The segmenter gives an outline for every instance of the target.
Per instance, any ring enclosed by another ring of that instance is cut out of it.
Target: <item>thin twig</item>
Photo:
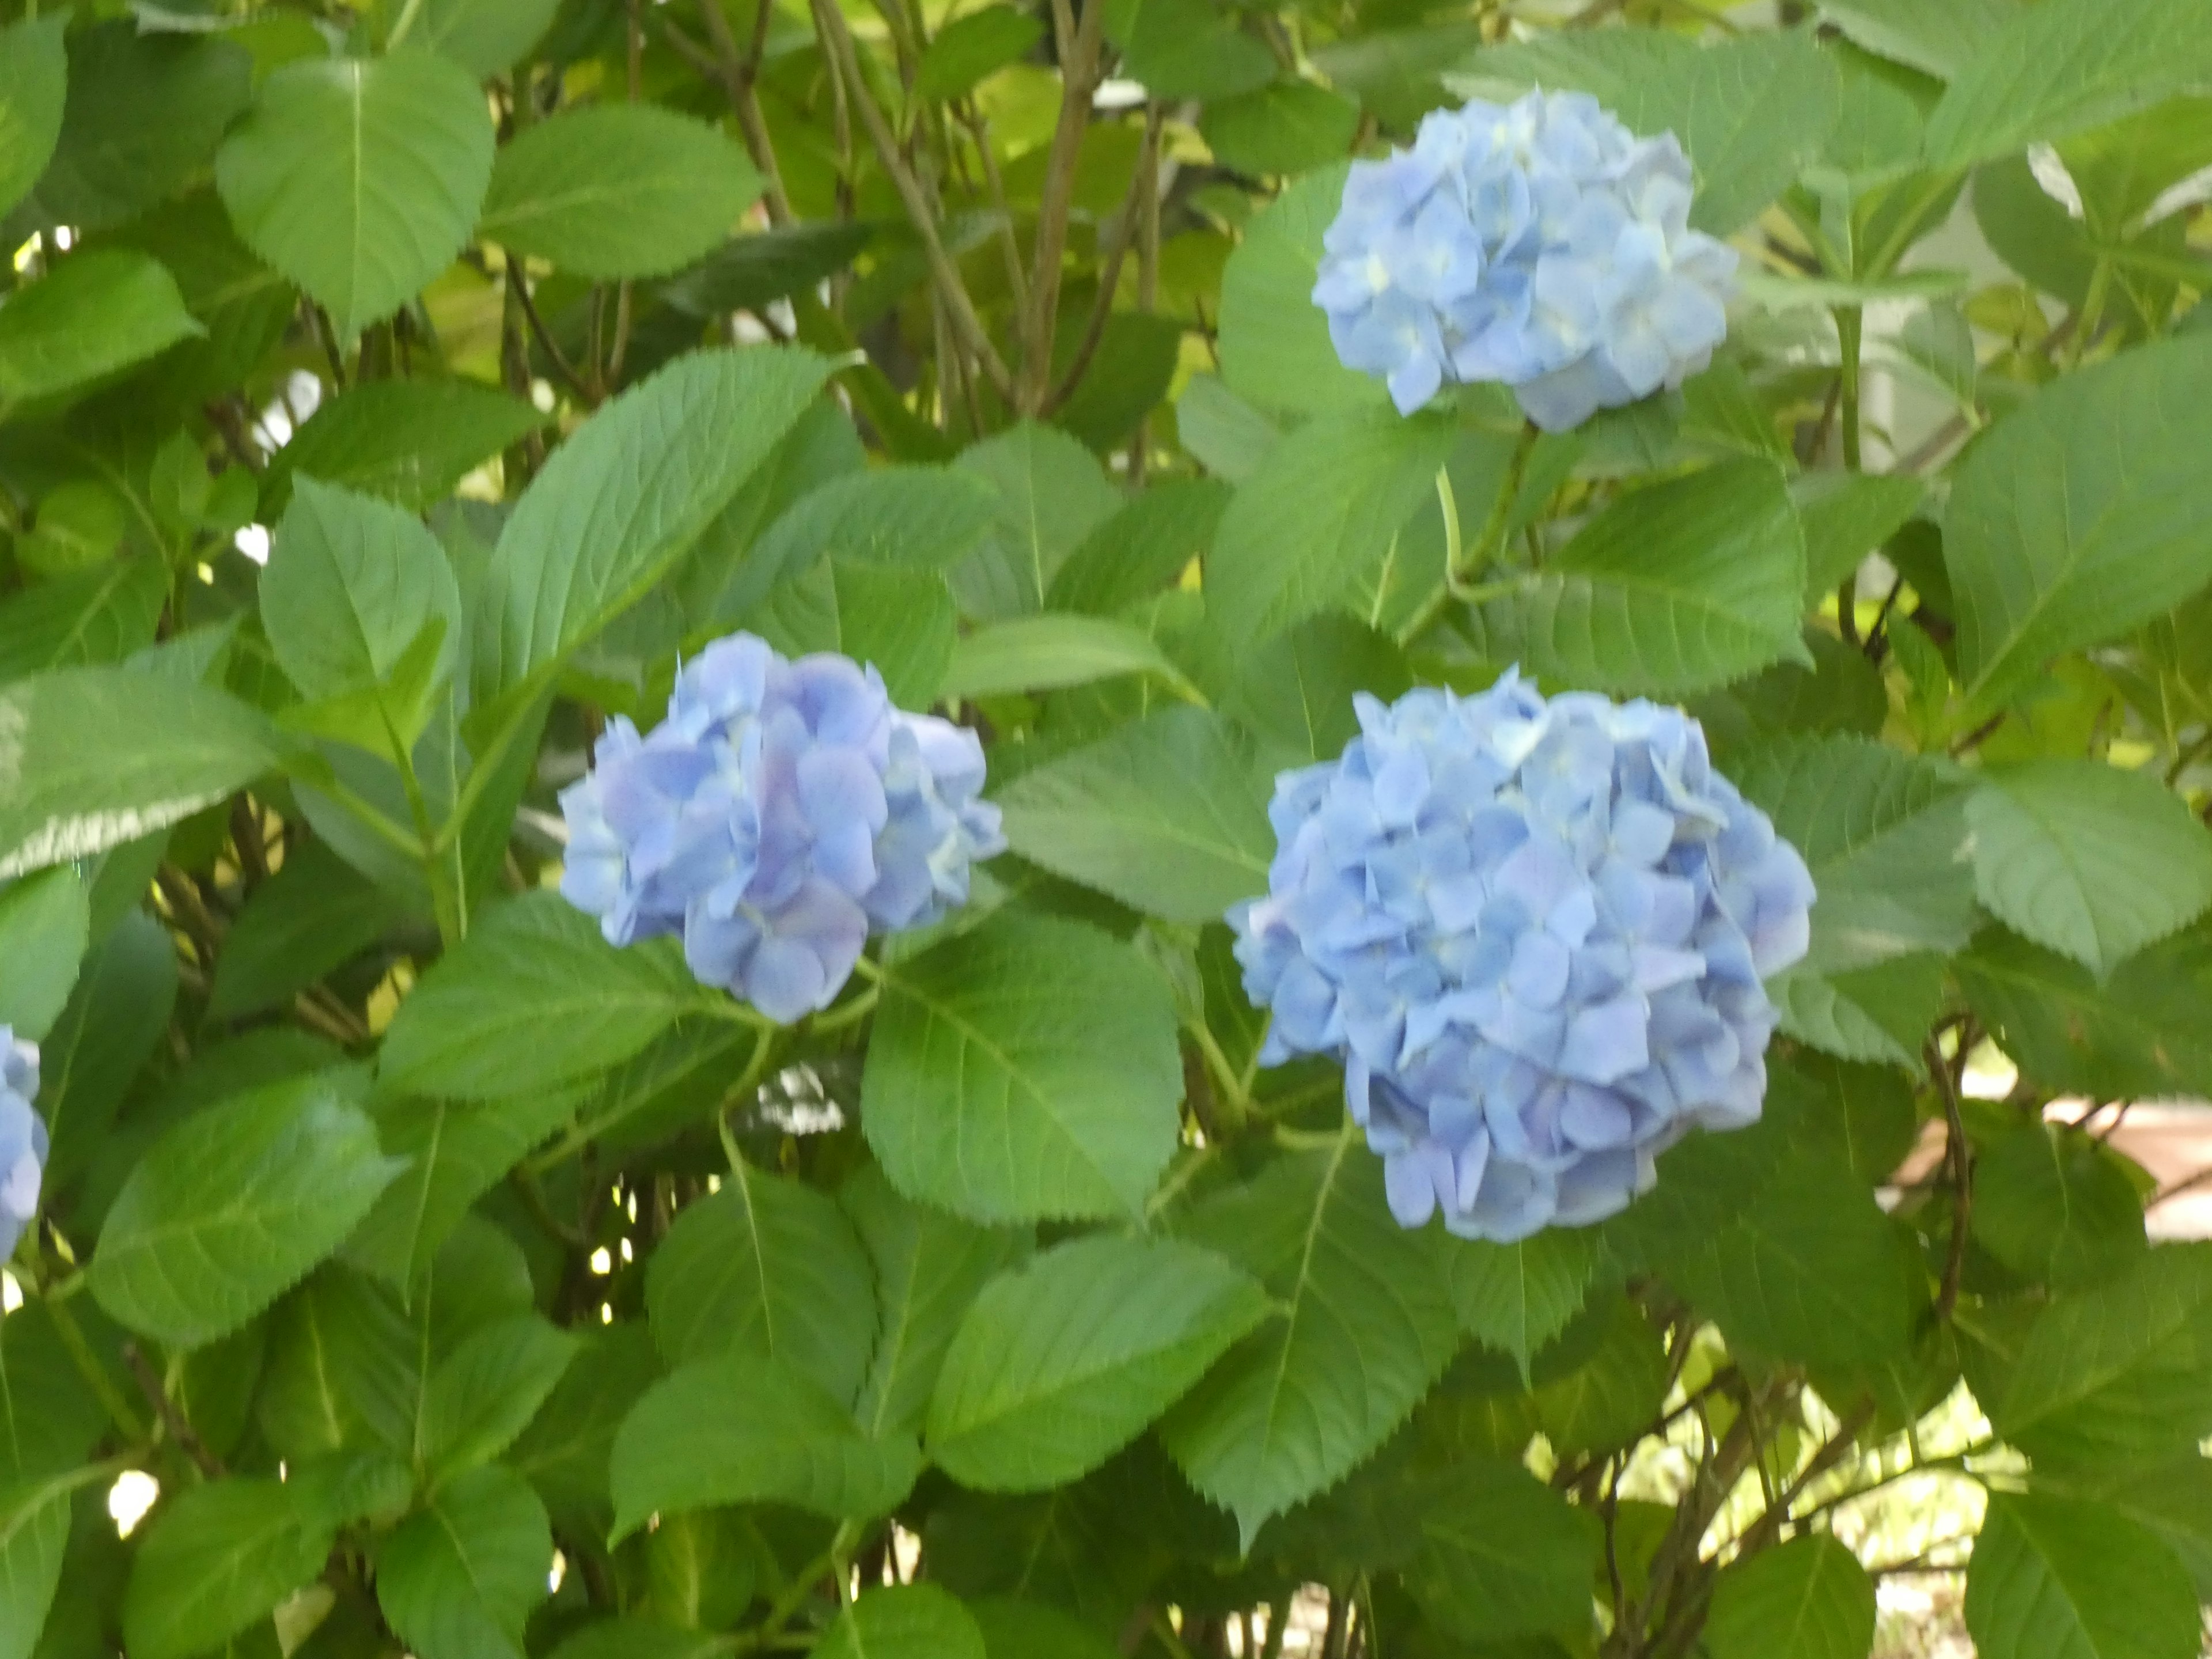
[[[760,108],[756,90],[759,70],[763,58],[772,0],[757,0],[752,33],[745,52],[740,55],[718,0],[700,0],[700,13],[714,53],[715,65],[752,160],[767,180],[763,199],[772,225],[782,227],[794,220],[779,169],[771,135]]]
[[[1946,1155],[1952,1173],[1953,1188],[1952,1231],[1936,1310],[1939,1320],[1948,1320],[1955,1308],[1960,1293],[1972,1207],[1971,1157],[1958,1096],[1947,1061],[1931,1043],[1926,1057],[1943,1101],[1947,1133]]]
[[[1104,5],[1087,3],[1079,18],[1069,18],[1070,0],[1054,0],[1054,16],[1061,51],[1062,98],[1040,198],[1029,304],[1023,336],[1022,381],[1016,404],[1020,413],[1031,414],[1042,410],[1050,383],[1050,351],[1056,324],[1065,246],[1081,143],[1089,125],[1101,53]]]
[[[170,1398],[160,1377],[136,1341],[125,1341],[121,1351],[124,1360],[171,1437],[209,1480],[221,1479],[226,1473],[225,1466],[207,1447],[202,1438]]]
[[[1157,103],[1151,107],[1127,198],[1115,221],[1101,261],[1097,290],[1082,337],[1066,372],[1051,389],[1040,412],[1048,416],[1064,404],[1084,377],[1097,350],[1111,313],[1121,272],[1137,225],[1145,213],[1144,203],[1156,180],[1163,110]]]

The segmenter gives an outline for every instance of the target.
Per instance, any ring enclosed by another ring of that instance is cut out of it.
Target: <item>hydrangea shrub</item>
[[[1876,1651],[1883,1583],[1931,1585],[1988,1659],[2193,1659],[2211,1580],[2212,1259],[2185,1241],[2189,1174],[2132,1161],[2137,1103],[2212,1097],[2212,44],[2198,0],[1453,8],[638,6],[483,0],[327,10],[21,9],[0,21],[0,186],[13,228],[0,363],[0,1659],[650,1659],[793,1653],[836,1659],[1849,1659]]]

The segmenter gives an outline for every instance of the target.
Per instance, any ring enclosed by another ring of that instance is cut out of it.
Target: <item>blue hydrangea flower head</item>
[[[572,903],[600,917],[604,936],[618,945],[659,934],[681,934],[691,971],[784,1022],[828,1006],[848,980],[869,935],[927,925],[966,899],[971,864],[1003,850],[998,808],[979,799],[986,768],[975,734],[942,720],[896,710],[875,670],[830,653],[787,660],[756,636],[740,634],[717,641],[680,669],[665,720],[646,735],[620,717],[609,722],[589,774],[560,797],[570,837],[561,890]]]
[[[1338,760],[1282,774],[1270,810],[1279,842],[1266,896],[1229,912],[1249,995],[1273,1012],[1263,1063],[1310,1053],[1342,1058],[1349,1109],[1385,1162],[1389,1204],[1403,1225],[1420,1226],[1439,1210],[1454,1233],[1510,1243],[1552,1224],[1585,1224],[1616,1212],[1653,1182],[1655,1157],[1692,1127],[1738,1128],[1759,1119],[1765,1087],[1764,1054],[1778,1017],[1761,983],[1805,954],[1814,887],[1802,858],[1711,764],[1700,727],[1678,710],[1577,693],[1545,699],[1511,672],[1479,696],[1418,689],[1390,705],[1359,699],[1360,732]]]
[[[15,1038],[11,1027],[0,1023],[0,1262],[11,1257],[23,1232],[36,1214],[49,1146],[47,1127],[33,1107],[40,1083],[38,1048],[29,1042]]]
[[[1401,413],[1422,407],[1447,383],[1499,382],[1512,387],[1528,418],[1547,431],[1576,427],[1598,408],[1626,404],[1703,369],[1723,337],[1737,256],[1728,246],[1689,228],[1691,170],[1674,137],[1638,138],[1588,94],[1533,93],[1504,107],[1480,100],[1425,117],[1412,149],[1352,167],[1339,216],[1328,231],[1312,300],[1327,313],[1333,342],[1346,366],[1383,379]]]

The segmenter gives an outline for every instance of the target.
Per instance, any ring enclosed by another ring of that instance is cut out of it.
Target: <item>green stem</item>
[[[1455,562],[1447,562],[1447,580],[1455,593],[1462,593],[1468,581],[1496,561],[1505,543],[1512,514],[1525,483],[1533,453],[1540,434],[1534,423],[1523,422],[1500,484],[1474,548],[1472,562],[1463,568]]]
[[[2100,322],[2112,275],[2112,260],[2100,257],[2095,261],[2090,283],[2066,349],[2065,368],[2070,370],[2078,366]]]
[[[1444,580],[1397,633],[1400,643],[1408,644],[1427,630],[1452,599],[1469,605],[1515,590],[1518,581],[1471,586],[1472,578],[1495,562],[1502,551],[1509,532],[1512,512],[1519,499],[1539,434],[1533,423],[1523,423],[1480,533],[1471,545],[1463,541],[1455,495],[1446,468],[1438,470],[1437,488],[1447,539]]]
[[[1251,1116],[1252,1105],[1249,1096],[1212,1032],[1202,1021],[1192,1021],[1185,1027],[1199,1049],[1223,1097],[1222,1103],[1231,1108],[1231,1121],[1223,1127],[1231,1130],[1240,1128]]]
[[[1835,307],[1834,316],[1841,348],[1841,374],[1839,400],[1839,416],[1844,465],[1853,473],[1862,470],[1861,438],[1861,368],[1863,313],[1856,305]]]
[[[100,1362],[73,1315],[63,1302],[49,1300],[46,1304],[57,1333],[93,1395],[98,1399],[122,1437],[135,1444],[144,1442],[147,1430]]]
[[[468,929],[465,903],[447,862],[449,851],[458,865],[459,846],[442,849],[411,757],[387,714],[385,724],[413,821],[418,844],[414,855],[422,866],[432,897],[434,915],[442,942],[449,947],[461,941]]]

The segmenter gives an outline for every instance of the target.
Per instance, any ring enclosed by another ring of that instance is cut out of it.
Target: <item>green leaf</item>
[[[387,1153],[409,1158],[409,1167],[385,1192],[348,1241],[344,1253],[350,1261],[402,1290],[410,1287],[473,1203],[507,1175],[525,1154],[571,1115],[578,1097],[568,1091],[531,1091],[477,1105],[409,1097],[379,1106],[380,1136]]]
[[[1923,951],[1952,951],[1965,944],[1975,925],[1964,775],[1945,763],[1914,757],[1864,738],[1790,738],[1768,745],[1734,768],[1745,798],[1769,813],[1778,833],[1804,856],[1818,892],[1807,968],[1840,973]]]
[[[519,398],[469,380],[398,379],[361,383],[324,402],[272,459],[263,484],[261,514],[269,519],[284,510],[295,477],[311,477],[388,501],[413,513],[425,510],[448,496],[470,471],[547,424],[548,417]]]
[[[523,1432],[562,1377],[577,1350],[577,1340],[532,1313],[501,1319],[472,1332],[428,1376],[421,1415],[419,1452],[435,1480],[445,1482],[499,1455]]]
[[[1992,1492],[1967,1573],[1964,1612],[1966,1624],[1983,1659],[2188,1659],[2200,1645],[2200,1618],[2193,1586],[2171,1550],[2157,1535],[2109,1504],[2035,1494]]]
[[[868,1518],[886,1513],[903,1499],[922,1467],[920,1449],[910,1432],[870,1437],[835,1398],[810,1379],[781,1362],[738,1351],[682,1367],[648,1390],[625,1421],[615,1441],[612,1466],[616,1538],[626,1536],[656,1512],[663,1516],[726,1504],[780,1501],[832,1518]]]
[[[167,574],[157,560],[140,558],[110,560],[96,568],[40,581],[0,601],[0,684],[54,667],[115,665],[151,644],[167,593]]]
[[[974,1620],[957,1599],[935,1585],[921,1583],[869,1590],[846,1609],[810,1651],[809,1659],[987,1659],[982,1637]]]
[[[763,1173],[747,1165],[732,1170],[718,1194],[687,1206],[653,1255],[647,1269],[647,1301],[655,1341],[671,1365],[682,1365],[738,1349],[773,1358],[822,1385],[842,1402],[853,1400],[866,1370],[878,1324],[870,1262],[846,1217],[830,1197],[798,1182]]]
[[[443,549],[417,519],[393,505],[301,477],[276,531],[269,566],[258,586],[262,619],[276,661],[305,697],[325,702],[362,695],[374,714],[346,720],[339,732],[360,746],[386,753],[409,754],[428,717],[429,692],[450,675],[460,641],[462,611],[459,592]],[[434,630],[428,672],[403,675],[428,630]]]
[[[950,568],[971,552],[993,522],[997,498],[989,484],[972,474],[945,468],[908,466],[861,471],[832,480],[805,495],[770,526],[724,581],[708,610],[715,621],[736,620],[780,580],[807,572],[825,555],[836,562],[883,564],[920,572]]]
[[[873,240],[880,227],[868,222],[820,221],[734,236],[689,270],[661,284],[660,297],[672,307],[703,319],[739,310],[758,310],[776,300],[789,297],[844,270]]]
[[[46,276],[16,289],[0,307],[0,410],[34,404],[50,406],[67,396],[81,393],[185,338],[204,332],[188,311],[173,278],[159,263],[143,254],[117,248],[81,252],[58,262]]]
[[[1123,73],[1140,82],[1156,98],[1210,100],[1226,97],[1266,84],[1278,73],[1273,56],[1210,0],[1109,0],[1104,23],[1107,38],[1124,52]]]
[[[1806,602],[1814,606],[1911,518],[1924,498],[1924,488],[1918,479],[1907,476],[1837,472],[1808,473],[1791,488],[1806,544]]]
[[[1351,149],[1360,116],[1358,103],[1336,92],[1305,81],[1285,80],[1239,96],[1208,103],[1200,119],[1200,131],[1218,163],[1253,175],[1301,173],[1338,160]]]
[[[900,1194],[872,1163],[845,1182],[837,1196],[868,1253],[874,1271],[878,1322],[873,1350],[855,1413],[866,1432],[920,1431],[943,1360],[963,1316],[986,1283],[1030,1247],[1030,1238],[1017,1231],[980,1228],[932,1206],[913,1203]]]
[[[1816,1139],[1793,1145],[1783,1123],[1765,1123],[1752,1129],[1694,1135],[1663,1158],[1658,1185],[1607,1226],[1607,1241],[1629,1264],[1655,1268],[1718,1325],[1731,1346],[1816,1365],[1874,1364],[1907,1347],[1922,1297],[1919,1271],[1872,1194]]]
[[[0,730],[9,735],[0,752],[0,878],[94,854],[166,827],[226,797],[276,763],[280,751],[276,733],[256,713],[219,691],[119,668],[68,668],[32,677],[0,689]]]
[[[962,1322],[944,1362],[928,1413],[927,1443],[931,1458],[966,1486],[985,1491],[1041,1491],[1079,1479],[1132,1439],[1193,1385],[1222,1352],[1268,1316],[1268,1301],[1255,1279],[1212,1253],[1177,1241],[1095,1237],[1060,1245],[987,1285]]]
[[[488,78],[507,70],[544,37],[558,11],[558,0],[423,0],[415,17],[411,42],[448,57],[480,78]]]
[[[179,981],[176,947],[162,926],[143,909],[133,908],[85,957],[60,1016],[42,1042],[41,1089],[37,1104],[53,1136],[46,1180],[57,1193],[94,1160],[104,1144],[124,1097],[169,1024]]]
[[[1097,526],[1055,573],[1047,596],[1048,610],[1109,617],[1170,586],[1208,546],[1231,492],[1216,479],[1170,478],[1148,487]]]
[[[960,98],[990,74],[1024,56],[1043,37],[1044,27],[1037,17],[1009,5],[993,5],[955,20],[940,28],[924,51],[915,72],[915,92],[919,98],[944,100]]]
[[[521,131],[497,154],[477,230],[482,239],[547,261],[574,276],[604,281],[665,275],[689,264],[722,241],[766,183],[738,145],[715,127],[653,105],[615,102],[568,109]]]
[[[1675,696],[1724,685],[1786,657],[1808,662],[1801,635],[1805,569],[1804,538],[1778,469],[1767,463],[1743,459],[1631,492],[1599,514],[1537,573],[1514,580],[1509,593],[1476,606],[1469,632],[1478,651],[1490,661],[1518,663],[1546,682],[1625,694]]]
[[[707,1007],[708,996],[664,941],[622,951],[605,943],[595,921],[549,890],[509,901],[487,915],[463,943],[439,962],[402,1003],[386,1036],[380,1065],[380,1084],[388,1090],[483,1101],[578,1080],[632,1057],[683,1016]]]
[[[981,547],[952,572],[953,589],[965,615],[988,621],[1041,610],[1057,570],[1093,529],[1121,506],[1121,499],[1090,451],[1073,437],[1054,428],[1025,422],[964,450],[956,465],[990,483],[997,494],[996,511]]]
[[[644,1618],[605,1619],[576,1631],[553,1650],[553,1659],[717,1659],[727,1650],[727,1638],[711,1631],[681,1629]]]
[[[2212,578],[2212,550],[2196,529],[2212,511],[2212,477],[2198,462],[2212,438],[2212,411],[2195,392],[2212,369],[2212,340],[2198,337],[2155,343],[2062,379],[1975,445],[1957,466],[1944,522],[1944,555],[1957,607],[1959,669],[1971,722],[2019,696],[2051,656],[2108,638],[2171,608]]]
[[[65,1006],[89,940],[90,913],[86,889],[73,869],[60,868],[20,878],[0,890],[0,1025],[9,1026],[15,1038],[36,1042],[46,1037]]]
[[[1354,411],[1379,411],[1388,404],[1388,392],[1382,380],[1344,367],[1332,343],[1326,318],[1311,299],[1326,230],[1340,212],[1348,167],[1339,165],[1295,180],[1247,225],[1221,278],[1218,327],[1222,378],[1237,396],[1263,410],[1297,414],[1344,414]]]
[[[642,1323],[623,1322],[590,1331],[559,1384],[504,1460],[505,1463],[530,1480],[544,1498],[557,1523],[604,1535],[611,1518],[610,1471],[612,1446],[623,1420],[660,1374],[659,1361]]]
[[[1490,1459],[1472,1459],[1454,1466],[1454,1495],[1420,1518],[1419,1550],[1407,1574],[1408,1588],[1431,1617],[1449,1632],[1476,1642],[1551,1632],[1580,1633],[1590,1620],[1590,1583],[1598,1551],[1595,1522],[1517,1466]]]
[[[2063,1125],[2037,1123],[2008,1132],[1979,1151],[1973,1170],[1972,1235],[1998,1261],[2037,1281],[2066,1289],[2093,1283],[2132,1265],[2146,1246],[2142,1200],[2120,1158],[2089,1135]]]
[[[1873,1582],[1849,1548],[1832,1536],[1808,1534],[1770,1551],[1745,1557],[1719,1575],[1704,1638],[1711,1659],[1863,1659],[1874,1642],[1877,1601]]]
[[[459,255],[475,223],[493,166],[494,130],[483,95],[470,74],[445,58],[411,51],[379,58],[304,58],[279,67],[262,82],[252,111],[228,136],[216,156],[216,182],[234,224],[246,244],[326,309],[341,339],[349,339],[410,299]]]
[[[1243,669],[1227,705],[1230,713],[1261,739],[1268,770],[1335,759],[1358,730],[1355,696],[1364,692],[1389,702],[1412,686],[1412,675],[1404,654],[1388,636],[1349,617],[1331,613],[1311,617],[1243,655]]]
[[[282,1004],[370,945],[397,920],[398,908],[390,896],[351,869],[319,840],[291,847],[280,870],[252,890],[222,942],[208,1006],[210,1018],[230,1018]]]
[[[91,1268],[91,1289],[105,1310],[130,1328],[179,1347],[198,1346],[233,1331],[289,1287],[339,1243],[402,1167],[380,1153],[372,1124],[348,1098],[343,1073],[320,1073],[264,1088],[185,1120],[155,1140],[110,1208]]]
[[[1843,1062],[1810,1053],[1769,1055],[1766,1112],[1795,1142],[1823,1144],[1869,1187],[1887,1185],[1917,1141],[1920,1127],[1911,1086],[1894,1068]]]
[[[1601,1255],[1596,1235],[1589,1231],[1553,1228],[1515,1244],[1503,1245],[1476,1240],[1455,1240],[1443,1255],[1448,1282],[1461,1328],[1485,1346],[1512,1356],[1526,1382],[1533,1356],[1565,1328],[1582,1307]]]
[[[1966,801],[1978,896],[1983,904],[2016,933],[2081,962],[2101,976],[2146,945],[2192,921],[2212,901],[2212,839],[2184,801],[2148,776],[2090,761],[2049,759],[1988,773]]]
[[[2053,1091],[2081,1091],[2105,1099],[2199,1095],[2212,1085],[2212,1037],[2200,1015],[2212,964],[2203,939],[2191,933],[2148,948],[2124,963],[2102,984],[2079,964],[1993,928],[1954,963],[1958,981],[1969,1005],[2027,1076]]]
[[[1227,637],[1249,647],[1308,617],[1332,609],[1388,556],[1408,520],[1434,494],[1437,475],[1451,453],[1458,431],[1447,417],[1430,413],[1404,418],[1392,411],[1326,414],[1290,434],[1268,453],[1251,477],[1239,485],[1220,523],[1206,568],[1208,615]]]
[[[65,14],[42,18],[30,17],[0,32],[0,214],[13,209],[39,179],[54,150],[63,119],[66,86],[66,58],[64,45]]]
[[[2002,27],[1978,41],[1929,118],[1925,143],[1928,164],[1941,168],[1960,167],[2011,152],[2034,140],[2053,140],[2106,123],[2212,81],[2212,50],[2192,0],[2053,0],[2030,11],[2012,13]]]
[[[1097,743],[1022,775],[998,795],[1009,844],[1025,858],[1168,920],[1193,922],[1217,920],[1230,903],[1263,892],[1273,839],[1258,791],[1224,725],[1203,709],[1177,706],[1124,727]]]
[[[119,15],[73,28],[67,41],[68,90],[54,155],[19,214],[38,226],[68,225],[80,233],[121,225],[175,191],[193,174],[204,169],[224,130],[251,98],[252,63],[250,54],[228,40],[143,34],[134,19]]]
[[[939,694],[948,700],[974,699],[1018,692],[1059,689],[1130,674],[1154,674],[1172,685],[1188,686],[1188,681],[1149,635],[1126,623],[1097,617],[1049,614],[988,624],[957,641]]]
[[[1592,1311],[1598,1340],[1578,1365],[1540,1384],[1533,1396],[1537,1422],[1557,1453],[1566,1455],[1608,1452],[1636,1443],[1661,1414],[1671,1382],[1668,1356],[1660,1334],[1633,1301],[1622,1295],[1613,1295],[1607,1312]]]
[[[546,1596],[553,1547],[546,1512],[531,1487],[512,1471],[493,1465],[471,1471],[451,1482],[428,1504],[383,1540],[377,1557],[376,1588],[379,1603],[393,1630],[421,1659],[523,1659],[522,1633],[529,1612]]]
[[[1106,1633],[1067,1613],[1044,1602],[994,1597],[969,1604],[969,1610],[981,1632],[988,1659],[1111,1659],[1120,1650]]]
[[[957,616],[946,579],[934,571],[826,557],[780,585],[750,620],[771,645],[789,656],[822,651],[839,653],[878,669],[893,703],[909,708],[926,708],[936,701],[956,644]]]
[[[600,409],[548,462],[506,521],[486,571],[472,665],[477,700],[488,705],[502,690],[557,664],[652,589],[707,529],[812,403],[829,371],[825,362],[801,350],[692,352]]]
[[[161,1510],[137,1553],[122,1609],[125,1637],[131,1654],[148,1659],[189,1659],[230,1639],[319,1575],[331,1546],[332,1529],[307,1513],[295,1488],[278,1480],[222,1479],[185,1491]]]
[[[1820,11],[1853,40],[1869,50],[1943,81],[1954,77],[1986,48],[1991,37],[2006,19],[2016,15],[2015,0],[1956,0],[1942,7],[1929,7],[1921,0],[1820,0]]]
[[[1235,1513],[1247,1546],[1264,1521],[1333,1484],[1369,1455],[1399,1425],[1449,1362],[1458,1345],[1457,1323],[1433,1237],[1402,1231],[1387,1210],[1380,1163],[1347,1131],[1332,1149],[1281,1157],[1253,1180],[1197,1207],[1182,1231],[1254,1273],[1284,1312],[1237,1345],[1163,1423],[1162,1440],[1200,1492]]]
[[[2212,1245],[2166,1245],[2150,1250],[2124,1275],[2055,1299],[2038,1316],[2000,1389],[1980,1395],[1998,1434],[2039,1462],[2088,1468],[2180,1451],[2212,1431]]]
[[[977,929],[887,966],[861,1089],[862,1127],[888,1177],[908,1195],[983,1222],[1133,1213],[1141,1206],[1175,1148],[1182,1080],[1174,1009],[1165,985],[1129,948],[1081,924],[1002,911]]]

